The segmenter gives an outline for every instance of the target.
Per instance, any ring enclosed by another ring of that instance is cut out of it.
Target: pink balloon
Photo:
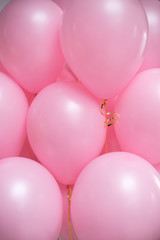
[[[70,240],[71,238],[69,228],[69,207],[68,194],[68,190],[67,186],[60,184],[59,185],[61,191],[63,202],[63,218],[62,227],[59,235],[60,239],[65,240]],[[72,223],[71,221],[71,228],[73,240],[78,240],[75,234]],[[73,187],[72,188],[73,190]]]
[[[138,0],[75,0],[70,0],[64,12],[61,33],[61,43],[63,52],[70,67],[84,85],[97,96],[104,99],[114,96],[128,83],[141,65],[144,55],[147,38],[148,22],[143,7]]]
[[[79,239],[84,240],[88,239],[97,240],[97,239],[104,240],[155,240],[160,239],[160,176],[156,170],[148,163],[143,159],[133,154],[122,152],[104,154],[93,161],[81,172],[75,184],[73,191],[71,203],[71,210],[72,222],[76,233]]]
[[[119,96],[115,107],[115,111],[120,115],[119,122],[115,126],[116,134],[120,145],[122,150],[125,151],[134,153],[144,158],[148,161],[153,165],[160,162],[160,149],[159,145],[160,139],[160,113],[159,109],[160,105],[160,69],[151,69],[141,73],[136,76],[133,80]]]
[[[24,93],[22,89],[8,76],[3,73],[0,73],[0,158],[2,158],[14,156],[18,156],[20,153],[24,143],[26,135],[26,119],[28,111],[28,103]]]
[[[62,220],[62,198],[57,184],[55,180],[52,176],[44,167],[37,163],[29,159],[16,157],[14,158],[10,158],[4,159],[0,161],[0,217],[1,221],[0,228],[0,239],[7,240],[52,240],[50,239],[57,240],[61,226]]]
[[[7,70],[17,81],[22,87],[30,92],[39,92],[43,87],[56,80],[57,77],[64,65],[64,58],[61,51],[59,40],[59,29],[61,20],[62,12],[54,2],[49,0],[31,0],[23,1],[15,0],[10,2],[0,14],[0,60]]]
[[[147,45],[144,60],[140,70],[141,71],[151,68],[159,68],[160,66],[160,50],[159,46],[160,40],[160,1],[156,0],[141,0],[147,15],[149,26],[148,42]]]
[[[74,183],[77,177],[86,164],[99,155],[102,150],[104,144],[105,138],[104,116],[100,113],[100,105],[97,99],[80,84],[75,82],[58,82],[48,86],[39,93],[35,98],[32,103],[28,113],[27,130],[30,143],[32,148],[40,162],[52,172],[59,182],[65,185]]]

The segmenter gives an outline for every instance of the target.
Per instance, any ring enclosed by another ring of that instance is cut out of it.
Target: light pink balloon
[[[119,96],[115,107],[115,111],[120,115],[119,122],[115,126],[116,133],[120,146],[123,151],[131,152],[143,157],[153,165],[160,162],[160,149],[159,145],[160,141],[160,110],[159,112],[160,104],[160,69],[151,69],[138,74]]]
[[[32,160],[24,158],[14,157],[16,158],[10,158],[4,159],[0,161],[0,217],[1,221],[0,226],[0,239],[7,240],[52,240],[50,239],[57,240],[61,226],[62,220],[62,199],[59,188],[55,180],[52,176],[44,167]]]
[[[63,202],[63,218],[62,227],[60,232],[59,237],[61,240],[70,240],[71,238],[69,228],[69,208],[68,191],[68,187],[64,185],[60,184],[59,185],[61,191]],[[72,223],[71,221],[71,228],[73,240],[78,240],[75,234]],[[73,189],[73,186],[70,188]]]
[[[30,143],[33,150],[40,162],[45,166],[53,173],[57,180],[65,185],[74,183],[77,177],[86,164],[99,155],[103,147],[105,139],[105,129],[104,125],[105,117],[101,114],[100,107],[101,107],[97,99],[80,84],[75,82],[58,82],[53,84],[52,84],[42,90],[35,98],[32,103],[28,113],[27,130]]]
[[[116,95],[131,79],[141,65],[144,55],[147,38],[148,22],[143,7],[138,0],[75,0],[70,0],[64,12],[61,33],[61,43],[64,54],[68,63],[72,70],[86,87],[97,96],[101,98],[109,98]]]
[[[148,42],[147,45],[144,60],[140,70],[141,71],[151,68],[159,68],[160,66],[160,49],[159,45],[160,41],[160,1],[156,0],[141,0],[147,15],[149,26]]]
[[[18,156],[20,153],[24,143],[26,135],[26,119],[28,111],[28,103],[24,93],[22,89],[8,76],[3,73],[0,73],[0,158],[2,158],[14,156]]]
[[[72,221],[76,234],[80,240],[98,240],[96,239],[105,240],[155,240],[160,239],[160,176],[156,170],[145,160],[137,156],[130,153],[120,152],[114,153],[104,154],[93,161],[81,172],[75,184],[73,191],[71,203],[71,213]]]
[[[62,13],[60,9],[53,1],[47,0],[31,0],[23,1],[15,0],[10,2],[4,10],[0,14],[0,60],[7,70],[17,81],[22,87],[30,92],[39,92],[44,87],[55,80],[63,67],[64,63],[64,58],[61,51],[59,40],[59,31]]]

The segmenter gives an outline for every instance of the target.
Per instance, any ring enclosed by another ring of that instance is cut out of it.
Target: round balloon
[[[0,73],[0,159],[2,158],[14,156],[18,156],[20,153],[22,149],[25,140],[26,134],[26,121],[28,110],[28,102],[26,97],[22,89],[8,76],[3,73]]]
[[[44,87],[55,80],[62,69],[64,64],[64,58],[60,48],[59,35],[59,31],[62,13],[61,9],[52,1],[48,0],[31,0],[23,1],[15,0],[10,2],[0,14],[0,60],[10,75],[12,75],[23,88],[30,92],[39,92]]]
[[[141,0],[142,3],[146,12],[149,25],[148,43],[147,44],[145,55],[142,66],[140,67],[140,71],[142,71],[151,68],[159,68],[160,66],[160,50],[159,46],[160,38],[160,1],[156,0]]]
[[[131,153],[118,152],[116,153],[110,153],[102,155],[88,164],[86,168],[82,171],[77,180],[74,187],[71,202],[71,215],[74,228],[78,238],[82,240],[88,239],[97,240],[97,239],[104,240],[153,240],[160,239],[160,176],[156,170],[145,160]]]
[[[104,128],[105,117],[101,114],[99,101],[86,89],[79,83],[75,82],[58,82],[50,85],[43,89],[34,99],[29,110],[27,124],[28,137],[32,148],[38,159],[43,164],[52,172],[59,182],[65,185],[74,184],[77,177],[86,164],[101,153],[105,140],[105,126]]]
[[[69,0],[63,15],[63,19],[61,31],[61,45],[67,61],[72,70],[84,85],[85,84],[90,91],[100,98],[107,99],[117,94],[129,81],[137,71],[141,64],[143,59],[147,40],[148,30],[148,25],[146,15],[142,6],[139,0],[75,0]]]
[[[143,72],[139,73],[127,87],[121,93],[118,98],[115,107],[115,111],[120,115],[119,120],[115,127],[116,133],[120,146],[123,151],[131,152],[143,157],[147,160],[153,165],[160,162],[160,149],[159,145],[160,139],[160,113],[159,109],[160,103],[160,69],[151,69]]]
[[[0,239],[7,240],[36,240],[52,240],[50,239],[57,240],[61,226],[62,220],[62,199],[60,191],[58,186],[55,180],[51,174],[42,166],[38,163],[29,159],[17,157],[7,158],[0,161],[0,218],[1,222],[0,227]]]

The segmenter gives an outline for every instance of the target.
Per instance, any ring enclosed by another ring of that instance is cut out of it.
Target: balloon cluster
[[[63,240],[107,240],[160,240],[160,110],[160,2],[156,0],[23,0],[7,0],[0,2],[0,160],[0,240],[55,240],[59,237]]]

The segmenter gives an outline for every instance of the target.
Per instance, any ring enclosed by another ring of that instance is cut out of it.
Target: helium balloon
[[[134,153],[144,158],[152,164],[154,165],[160,162],[160,149],[159,145],[160,139],[160,113],[159,109],[160,103],[160,69],[152,69],[139,73],[127,87],[123,90],[119,96],[115,105],[115,111],[120,115],[118,123],[114,125],[115,127],[117,138],[121,148],[124,151]]]
[[[105,99],[111,98],[119,93],[132,78],[139,68],[142,63],[144,56],[148,32],[148,24],[145,12],[139,0],[75,0],[69,0],[63,15],[63,18],[61,30],[61,44],[63,52],[67,62],[71,69],[83,84],[93,93],[100,98]]]
[[[89,239],[96,240],[98,239],[103,240],[155,240],[160,239],[160,176],[156,170],[146,161],[138,156],[130,153],[120,152],[103,154],[91,162],[87,166],[79,175],[74,187],[71,202],[71,217],[75,232],[77,235],[78,239],[83,240]]]
[[[23,91],[10,77],[5,74],[0,72],[0,159],[2,158],[14,156],[18,156],[20,153],[22,149],[25,140],[26,134],[26,120],[28,112],[28,102],[26,97]]]
[[[160,38],[160,1],[156,0],[141,0],[142,3],[144,7],[147,17],[149,25],[148,43],[147,44],[145,55],[142,66],[141,66],[139,71],[143,71],[150,68],[160,68],[160,50],[159,46]]]
[[[57,82],[50,85],[43,89],[34,99],[29,110],[27,124],[27,133],[32,148],[39,161],[50,170],[59,182],[65,185],[74,184],[77,177],[86,164],[95,158],[101,153],[105,140],[105,128],[104,126],[105,118],[101,113],[101,106],[97,98],[93,95],[79,83],[75,82],[66,82]]]
[[[37,93],[44,87],[50,83],[55,81],[63,67],[64,63],[64,58],[60,47],[59,36],[59,31],[62,13],[61,9],[52,1],[48,0],[43,1],[41,0],[31,0],[23,1],[15,0],[10,2],[0,14],[0,60],[10,75],[26,90],[30,92]]]
[[[0,217],[1,221],[0,228],[0,239],[7,240],[36,240],[52,240],[50,239],[57,240],[61,226],[62,220],[62,199],[58,185],[53,177],[43,166],[36,162],[26,158],[13,157],[11,158],[7,158],[0,161]]]

